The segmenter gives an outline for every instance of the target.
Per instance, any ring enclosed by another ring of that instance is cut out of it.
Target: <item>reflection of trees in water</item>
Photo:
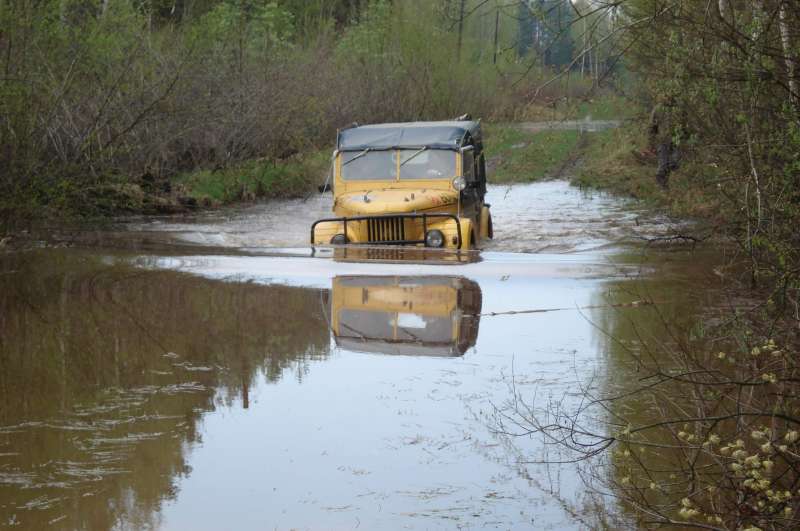
[[[602,458],[591,462],[588,476],[599,482],[598,491],[611,487],[621,498],[620,509],[633,519],[642,517],[633,507],[641,501],[627,491],[627,487],[632,483],[670,482],[670,472],[682,469],[687,455],[670,449],[672,442],[669,430],[655,430],[633,436],[626,435],[626,429],[649,425],[680,414],[681,408],[692,407],[688,397],[681,403],[680,389],[653,376],[655,367],[666,372],[684,369],[679,352],[690,351],[694,346],[692,329],[704,304],[698,300],[702,294],[676,282],[674,278],[649,278],[638,281],[625,280],[606,283],[604,290],[595,295],[589,317],[597,328],[598,351],[604,354],[603,362],[598,369],[597,390],[591,392],[591,399],[604,401],[589,409],[601,420],[593,427],[596,441],[606,437],[619,439]],[[673,498],[664,491],[650,489],[645,493],[651,505],[668,515]],[[645,442],[646,446],[621,441]],[[673,477],[677,492],[681,489]]]
[[[598,425],[576,431],[574,426],[552,428],[548,432],[562,437],[582,460],[598,449],[600,454],[586,461],[588,476],[619,498],[621,510],[633,521],[676,527],[706,527],[710,529],[798,529],[800,501],[792,494],[798,483],[797,446],[798,439],[795,379],[800,370],[771,337],[773,322],[760,323],[759,316],[747,315],[748,302],[734,297],[731,291],[714,290],[707,284],[697,289],[704,277],[699,274],[689,286],[676,286],[675,280],[653,279],[639,283],[621,282],[608,284],[610,302],[653,301],[653,305],[597,308],[591,315],[601,333],[601,350],[607,354],[597,387],[586,392],[582,414],[599,417]]]
[[[668,364],[667,353],[688,336],[685,332],[692,326],[699,306],[688,290],[679,288],[673,280],[648,279],[639,281],[626,280],[609,282],[591,298],[591,311],[586,315],[596,327],[597,350],[604,355],[604,363],[597,369],[602,371],[601,387],[603,394],[612,394],[630,391],[633,384],[641,375],[640,371],[642,363],[654,360]],[[644,416],[652,413],[644,410],[645,405],[639,400],[633,402]]]
[[[655,523],[721,529],[800,529],[800,500],[795,493],[800,477],[797,385],[800,369],[787,337],[774,337],[781,328],[751,307],[752,303],[727,287],[724,294],[706,287],[676,291],[673,286],[660,290],[668,304],[652,308],[651,314],[626,312],[607,315],[604,325],[608,333],[608,376],[600,390],[609,419],[617,428],[609,430],[615,452],[608,462],[613,466],[607,477],[618,496],[642,518]],[[657,327],[651,335],[641,332],[648,327]]]
[[[685,455],[667,448],[673,443],[662,431],[654,430],[639,438],[630,437],[629,428],[657,423],[677,409],[693,407],[688,399],[682,402],[680,392],[674,385],[653,386],[652,367],[658,367],[666,371],[680,367],[680,357],[673,354],[690,350],[698,340],[689,332],[702,305],[692,293],[673,278],[648,278],[636,281],[629,279],[607,282],[596,292],[578,319],[587,319],[594,328],[594,348],[600,355],[591,375],[577,374],[583,380],[579,388],[571,389],[556,397],[516,395],[510,404],[495,411],[494,426],[499,432],[511,436],[510,440],[527,441],[531,436],[543,437],[549,448],[544,456],[526,455],[532,461],[575,463],[587,487],[587,495],[579,512],[597,519],[589,525],[593,528],[634,528],[641,515],[630,504],[640,501],[631,495],[631,485],[645,485],[633,494],[644,493],[653,508],[664,509],[667,514],[676,498],[665,491],[650,489],[651,480],[669,482],[669,475],[685,462]],[[673,479],[676,492],[687,486]],[[645,463],[650,477],[643,473],[639,463]],[[660,520],[658,513],[650,513],[654,522]],[[610,496],[618,498],[615,505],[609,504]],[[650,445],[631,444],[633,439]]]
[[[301,379],[311,360],[324,359],[328,354],[329,332],[321,306],[322,293],[318,290],[213,281],[173,272],[135,270],[122,266],[104,266],[93,256],[49,251],[0,256],[0,471],[0,524],[19,521],[27,528],[40,528],[65,515],[56,525],[66,528],[109,528],[122,523],[137,528],[153,524],[161,501],[174,495],[174,478],[189,473],[183,454],[199,438],[198,423],[202,413],[240,398],[246,408],[253,379],[260,374],[275,382],[290,368]]]

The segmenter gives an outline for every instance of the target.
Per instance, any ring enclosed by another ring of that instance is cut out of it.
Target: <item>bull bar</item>
[[[365,221],[386,218],[417,219],[422,218],[423,224],[423,239],[419,240],[389,240],[364,242],[355,244],[372,245],[396,245],[425,244],[425,236],[428,231],[428,219],[433,218],[446,218],[451,219],[455,222],[457,234],[457,248],[461,249],[462,243],[462,238],[460,224],[458,217],[452,214],[438,213],[404,213],[400,214],[394,214],[362,216],[327,218],[320,219],[314,222],[311,227],[311,245],[316,244],[315,239],[315,229],[318,224],[329,222],[343,222],[345,238],[347,235],[347,223]]]

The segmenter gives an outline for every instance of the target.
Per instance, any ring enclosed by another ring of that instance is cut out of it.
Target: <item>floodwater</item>
[[[587,494],[576,465],[539,463],[559,460],[559,450],[538,437],[510,438],[496,432],[498,414],[510,408],[516,395],[544,415],[554,403],[566,410],[580,401],[582,387],[607,388],[620,378],[605,331],[620,332],[618,307],[644,293],[655,297],[660,315],[690,316],[697,304],[696,287],[711,270],[706,256],[686,248],[645,251],[644,239],[669,233],[672,223],[622,200],[601,194],[585,194],[562,180],[490,189],[496,239],[462,261],[394,262],[355,259],[306,247],[310,221],[327,213],[330,195],[203,214],[192,218],[133,221],[101,231],[69,235],[73,246],[0,254],[0,528],[33,529],[585,529],[626,514],[612,500]],[[625,307],[625,318],[653,321],[650,306]],[[602,430],[604,418],[587,420]]]
[[[669,232],[674,227],[669,219],[653,214],[629,201],[603,194],[585,194],[562,180],[523,185],[490,186],[485,201],[492,205],[493,222],[497,227],[495,238],[483,246],[485,251],[525,253],[567,253],[641,242],[645,238]],[[127,248],[134,242],[147,247],[168,245],[167,250],[173,255],[177,246],[182,246],[193,252],[203,252],[208,248],[216,252],[222,249],[251,253],[273,253],[279,250],[293,250],[304,255],[310,235],[309,229],[314,220],[331,216],[331,194],[314,194],[306,198],[272,202],[239,208],[214,211],[190,217],[150,217],[143,221],[132,220],[117,228],[95,233],[69,234],[69,241],[107,246],[118,243]]]

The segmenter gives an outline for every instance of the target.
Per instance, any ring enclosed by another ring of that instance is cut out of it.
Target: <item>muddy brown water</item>
[[[612,303],[633,301],[643,291],[660,301],[659,314],[687,320],[698,304],[698,286],[706,282],[713,262],[706,254],[685,248],[645,251],[641,239],[669,233],[674,224],[615,197],[583,192],[560,181],[490,188],[496,238],[468,261],[448,263],[351,261],[325,251],[312,253],[305,244],[309,224],[329,209],[330,195],[264,204],[181,219],[137,220],[110,229],[71,235],[74,246],[0,254],[0,526],[16,529],[498,529],[586,529],[610,515],[628,518],[612,499],[589,496],[575,466],[536,464],[541,460],[558,460],[558,450],[536,437],[510,439],[494,432],[493,415],[517,394],[538,404],[553,399],[566,407],[580,400],[580,387],[611,388],[627,375],[605,332],[632,335]],[[625,309],[624,316],[656,329],[655,313],[648,307]],[[588,419],[602,429],[604,419]]]

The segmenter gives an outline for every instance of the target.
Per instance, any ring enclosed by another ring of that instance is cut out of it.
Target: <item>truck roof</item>
[[[377,124],[352,127],[339,132],[337,143],[337,149],[344,151],[355,151],[368,149],[420,148],[445,149],[456,150],[464,146],[479,144],[481,136],[479,121],[468,121],[453,120],[447,121],[414,122]]]

